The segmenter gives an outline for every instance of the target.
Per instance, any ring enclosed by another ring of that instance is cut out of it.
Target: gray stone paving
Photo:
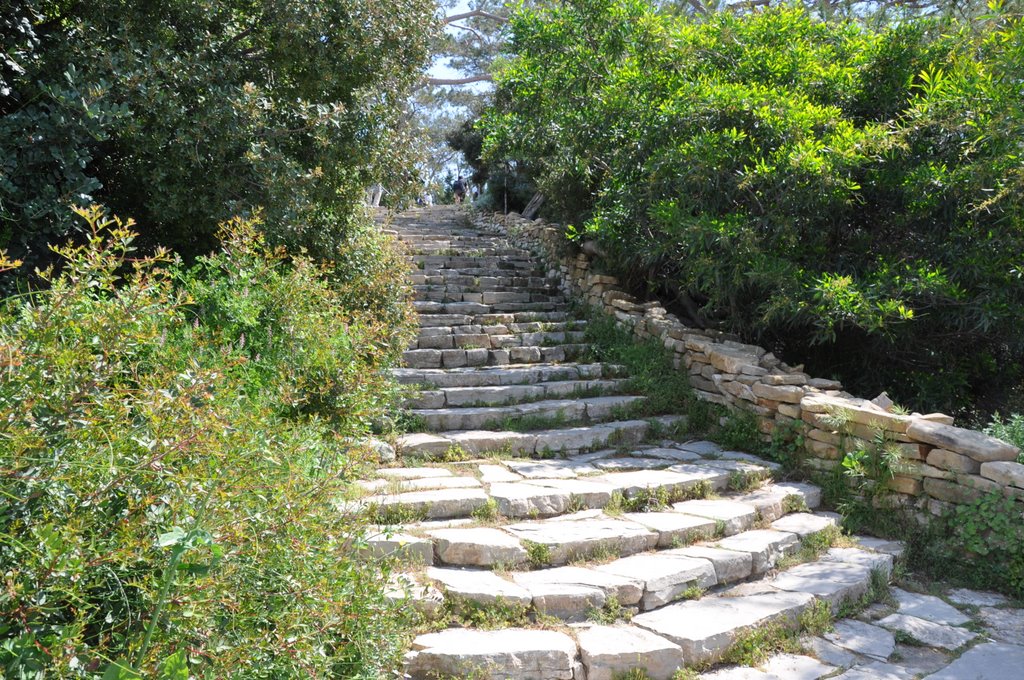
[[[363,552],[372,557],[397,556],[405,567],[389,582],[388,597],[409,604],[433,622],[472,606],[519,613],[516,626],[487,630],[453,627],[417,636],[406,658],[405,674],[414,679],[462,677],[525,680],[607,680],[637,669],[656,680],[672,678],[681,666],[719,663],[731,645],[751,630],[773,622],[790,625],[817,600],[829,603],[835,611],[867,594],[874,572],[890,575],[902,544],[860,536],[807,562],[780,569],[806,539],[835,527],[838,517],[818,510],[822,491],[811,484],[771,481],[778,465],[707,441],[643,440],[653,430],[648,420],[619,418],[638,397],[628,394],[621,367],[579,362],[584,323],[570,318],[554,277],[522,250],[458,222],[452,209],[439,208],[398,218],[398,236],[409,243],[421,330],[395,379],[422,388],[408,403],[432,431],[405,434],[396,442],[401,461],[458,452],[482,458],[449,466],[426,464],[386,468],[359,484],[364,495],[338,504],[346,510],[369,509],[398,524],[370,535]],[[820,637],[801,637],[802,654],[778,654],[756,668],[717,666],[699,676],[721,680],[888,680],[924,677],[939,680],[1005,680],[1024,676],[1024,612],[1001,595],[960,589],[924,594],[894,587],[891,600],[864,608]],[[561,413],[565,425],[530,431],[485,429],[503,418]],[[740,474],[761,482],[745,493],[729,493],[730,478]],[[671,418],[658,418],[659,432],[672,424]],[[713,498],[693,498],[711,489]],[[665,508],[657,498],[676,500]]]

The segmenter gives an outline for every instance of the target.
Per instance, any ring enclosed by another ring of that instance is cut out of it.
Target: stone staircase
[[[396,379],[418,389],[407,402],[419,431],[398,438],[399,462],[356,484],[362,494],[347,502],[347,509],[371,513],[380,526],[365,548],[368,557],[398,556],[405,566],[393,582],[391,595],[422,612],[424,625],[407,656],[405,672],[411,678],[489,678],[603,680],[620,677],[663,679],[696,677],[687,668],[705,669],[730,658],[730,650],[757,631],[776,625],[799,629],[816,615],[852,613],[885,590],[901,546],[876,539],[840,536],[836,515],[820,511],[821,491],[811,484],[777,481],[774,463],[675,434],[685,421],[679,416],[636,418],[643,397],[629,394],[623,368],[587,362],[581,321],[573,319],[555,281],[535,265],[529,253],[509,246],[500,236],[469,228],[456,209],[439,207],[396,216],[392,227],[408,248],[421,328]],[[852,678],[888,677],[883,658],[847,651],[852,643],[807,637],[808,656],[779,656],[766,671],[718,669],[706,677],[779,679],[831,677],[845,667]],[[907,632],[898,612],[889,628]],[[956,627],[966,644],[976,634]],[[872,628],[892,638],[884,622]]]

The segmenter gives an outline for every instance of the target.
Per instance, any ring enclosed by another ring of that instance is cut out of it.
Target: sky
[[[428,72],[431,76],[441,78],[453,78],[458,77],[463,74],[446,66],[443,59],[438,59],[432,66]],[[459,0],[457,4],[452,9],[448,10],[448,14],[455,14],[468,11],[469,7],[469,0]],[[457,29],[446,29],[453,32]]]

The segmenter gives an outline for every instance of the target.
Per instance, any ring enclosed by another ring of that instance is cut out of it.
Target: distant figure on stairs
[[[454,183],[452,188],[456,205],[457,204],[461,204],[466,195],[466,187],[461,174]]]
[[[367,188],[367,198],[366,196],[367,204],[371,207],[379,207],[382,196],[384,192],[382,184],[376,183]]]

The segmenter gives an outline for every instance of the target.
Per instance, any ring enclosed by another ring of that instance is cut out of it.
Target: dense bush
[[[432,0],[166,0],[158,2],[23,0],[0,10],[0,247],[34,265],[47,258],[47,246],[77,229],[71,206],[97,201],[140,220],[144,246],[165,245],[188,257],[214,249],[217,223],[263,206],[271,240],[328,257],[352,229],[363,186],[385,178],[393,190],[402,182],[413,145],[409,126],[400,124],[405,98],[426,61],[436,5]]]
[[[851,21],[821,22],[796,7],[690,19],[666,16],[640,0],[573,0],[551,9],[519,12],[513,21],[513,57],[500,74],[496,108],[484,118],[490,157],[525,161],[558,215],[604,247],[607,265],[638,287],[652,285],[672,294],[691,322],[733,329],[822,374],[838,373],[851,388],[867,393],[886,388],[913,407],[956,409],[982,394],[998,399],[1022,374],[1024,293],[1020,255],[1024,250],[1024,180],[1018,143],[1024,132],[1019,86],[1024,73],[1024,23],[1016,16],[993,16],[969,24],[909,20],[876,30]]]
[[[359,557],[364,519],[342,513],[337,506],[363,460],[350,443],[384,407],[387,389],[380,371],[407,339],[369,312],[349,308],[320,265],[266,246],[253,224],[237,220],[224,227],[222,249],[189,269],[163,251],[148,259],[132,255],[134,234],[94,210],[82,211],[90,226],[87,244],[58,248],[63,269],[43,276],[49,285],[39,292],[6,300],[0,310],[0,568],[0,676],[15,678],[243,677],[248,678],[384,677],[396,664],[402,617],[381,594],[389,565]]]

